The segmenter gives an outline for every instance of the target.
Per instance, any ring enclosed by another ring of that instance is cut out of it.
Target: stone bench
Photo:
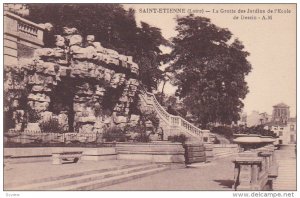
[[[79,161],[81,157],[83,152],[81,151],[66,151],[64,152],[56,152],[52,153],[52,164],[59,165],[57,164],[62,164],[62,161],[73,161],[73,163],[75,163]]]
[[[4,158],[4,168],[7,169],[8,169],[11,162],[11,160],[13,156],[11,155],[6,155],[5,153]]]

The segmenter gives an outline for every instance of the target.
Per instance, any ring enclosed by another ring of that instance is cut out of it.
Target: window
[[[283,136],[283,132],[281,131],[279,131],[279,136]]]
[[[290,131],[294,131],[294,125],[290,125]]]
[[[285,128],[281,127],[280,130],[283,130]]]

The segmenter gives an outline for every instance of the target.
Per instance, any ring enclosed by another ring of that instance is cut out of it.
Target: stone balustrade
[[[10,12],[4,10],[4,65],[14,65],[18,63],[18,59],[25,57],[25,58],[29,57],[33,55],[35,48],[36,50],[44,45],[43,40],[44,28],[35,23],[32,22]]]
[[[263,190],[267,184],[277,177],[277,173],[278,165],[277,165],[274,153],[275,147],[269,144],[262,147],[255,149],[246,151],[238,154],[238,155],[234,161],[235,166],[234,171],[234,180],[235,182],[233,186],[233,190]]]
[[[179,116],[175,116],[168,113],[159,103],[156,98],[154,94],[148,92],[141,87],[140,92],[141,92],[140,97],[140,98],[144,105],[145,109],[148,109],[155,110],[158,115],[160,119],[161,123],[165,123],[164,129],[165,139],[166,141],[168,135],[173,135],[184,134],[193,140],[200,140],[204,142],[210,142],[210,131],[208,130],[203,130],[195,126],[191,123]]]

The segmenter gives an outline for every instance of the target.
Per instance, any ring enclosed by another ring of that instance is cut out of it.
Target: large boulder
[[[65,46],[65,38],[60,35],[55,35],[56,41],[55,45],[60,48],[66,47]]]
[[[75,45],[80,46],[82,44],[82,40],[83,40],[81,35],[73,35],[69,37],[69,46],[71,46]]]
[[[93,128],[94,128],[93,124],[86,124],[82,125],[79,129],[79,133],[92,133],[93,132]]]

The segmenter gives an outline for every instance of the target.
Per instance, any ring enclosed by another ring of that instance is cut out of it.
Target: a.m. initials
[[[264,16],[263,15],[262,20],[272,20],[272,15],[268,15],[270,16]]]

